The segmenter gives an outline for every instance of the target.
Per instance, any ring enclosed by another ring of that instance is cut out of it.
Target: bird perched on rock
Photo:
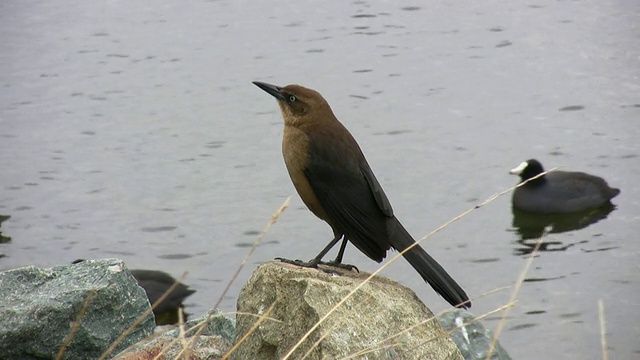
[[[535,213],[558,214],[576,212],[598,208],[608,202],[620,193],[619,189],[610,187],[604,179],[600,177],[581,172],[554,171],[534,179],[515,189],[512,199],[512,203],[515,208],[525,211]],[[543,173],[544,169],[541,163],[533,158],[522,163],[517,167],[511,170],[510,174],[520,175],[521,183]]]
[[[404,257],[424,279],[447,301],[453,306],[466,308],[472,305],[464,291],[438,263],[419,246],[394,215],[391,205],[357,143],[350,133],[335,116],[326,100],[316,91],[297,85],[281,87],[261,82],[253,83],[277,99],[284,121],[284,131],[282,149],[285,163],[293,184],[304,203],[315,215],[329,224],[334,234],[333,239],[315,258],[308,262],[279,259],[286,262],[308,267],[315,267],[319,264],[341,265],[348,240],[371,259],[380,262],[385,258],[387,250],[391,248],[401,251],[415,245],[404,253]],[[336,259],[325,264],[321,258],[342,239],[342,243]]]

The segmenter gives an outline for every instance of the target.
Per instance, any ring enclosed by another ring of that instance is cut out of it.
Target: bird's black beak
[[[279,100],[285,100],[286,98],[282,92],[281,91],[282,88],[278,86],[265,83],[256,81],[252,82],[254,84],[274,97]]]

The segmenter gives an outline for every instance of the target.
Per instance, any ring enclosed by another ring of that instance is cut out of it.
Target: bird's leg
[[[342,236],[342,234],[336,234],[329,244],[313,259],[307,262],[299,260],[292,260],[281,258],[276,258],[276,260],[287,263],[304,267],[317,268],[317,265],[323,263],[322,259],[340,239]]]
[[[344,254],[348,241],[346,237],[344,237],[339,251],[337,256],[336,257],[333,261],[325,262],[321,262],[319,263],[323,264],[336,267],[343,268],[350,271],[355,269],[358,273],[360,271],[359,270],[356,266],[348,264],[343,264],[342,262]]]
[[[337,255],[334,261],[332,261],[336,264],[341,264],[343,259],[344,253],[348,242],[346,238],[347,237],[344,237],[341,246]]]
[[[335,260],[327,262],[322,261],[322,259],[337,243],[344,236],[341,234],[334,231],[334,237],[328,245],[314,258],[310,261],[306,262],[299,260],[292,260],[281,258],[275,258],[282,262],[304,267],[314,268],[318,268],[319,264],[331,266],[341,268],[348,270],[355,270],[359,272],[358,268],[356,266],[347,264],[342,264],[343,256],[346,248],[347,240],[348,239],[344,238],[337,256]]]

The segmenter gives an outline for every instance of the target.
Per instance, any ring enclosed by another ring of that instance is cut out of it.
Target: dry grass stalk
[[[335,323],[334,323],[331,328],[326,331],[310,348],[304,355],[301,360],[303,360],[307,358],[312,352],[325,338],[331,334],[331,332],[339,326],[343,324],[343,322],[339,321]]]
[[[608,360],[607,346],[606,335],[606,322],[604,310],[604,304],[602,299],[598,299],[598,311],[600,324],[600,328],[602,355],[602,360]]]
[[[121,342],[148,316],[152,313],[153,309],[167,297],[178,285],[184,278],[188,273],[186,271],[179,279],[175,281],[172,285],[158,300],[137,319],[119,336],[101,356],[99,359],[100,360],[106,359],[108,356],[115,348]]]
[[[177,286],[182,282],[188,273],[186,272],[176,280],[162,295],[157,301],[129,326],[109,347],[101,356],[99,359],[100,360],[106,359],[111,352],[139,325],[145,318],[151,314],[154,309],[170,294],[174,291]]]
[[[453,310],[447,310],[435,316],[424,320],[417,324],[411,326],[398,333],[381,340],[378,342],[386,345],[375,348],[369,348],[363,349],[351,355],[345,359],[355,358],[377,350],[386,348],[393,345],[392,341],[397,337],[417,327],[421,326],[430,321],[445,313],[452,311]],[[488,316],[501,311],[514,304],[507,304],[497,309],[477,317],[471,321],[463,324],[447,332],[445,336],[448,336],[460,328],[482,319]],[[509,288],[509,286],[505,286],[497,289],[492,290],[482,294],[478,297],[474,299],[481,298]],[[422,343],[421,345],[433,340],[437,339],[437,336]]]
[[[62,359],[67,347],[73,338],[79,326],[82,319],[85,315],[91,302],[96,294],[96,290],[91,290],[88,295],[84,302],[82,307],[68,334],[63,342],[55,359],[58,360]]]
[[[278,219],[286,209],[288,207],[291,197],[289,196],[276,212],[272,216],[270,220],[265,227],[258,237],[254,242],[251,248],[247,254],[238,267],[236,271],[230,280],[220,296],[218,300],[212,308],[217,308],[226,294],[229,290],[232,284],[236,279],[240,272],[254,252],[257,247],[271,227]]]
[[[264,312],[266,313],[262,314],[258,320],[246,334],[221,358],[225,360],[247,339],[259,326],[268,316],[272,311],[275,307],[275,303],[274,303]]]
[[[544,238],[548,233],[548,229],[545,230],[538,239],[532,252],[530,253],[523,269],[520,273],[512,292],[509,303],[514,303],[516,300],[521,289],[527,274]],[[497,342],[506,324],[508,316],[510,312],[510,307],[503,314],[494,333],[494,337],[490,345],[486,360],[489,360],[495,348]]]

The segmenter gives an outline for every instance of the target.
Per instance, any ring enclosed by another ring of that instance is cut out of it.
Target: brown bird
[[[357,143],[350,133],[335,116],[326,100],[316,91],[297,85],[281,87],[261,82],[252,82],[277,99],[284,121],[284,131],[282,149],[286,166],[293,184],[304,203],[315,215],[329,224],[333,230],[334,238],[315,258],[308,262],[279,259],[286,262],[308,267],[316,267],[320,263],[340,266],[348,240],[372,260],[381,263],[390,247],[402,252],[416,242],[394,215],[391,205]],[[437,262],[417,244],[403,255],[429,285],[453,306],[467,308],[472,305],[464,291]],[[338,255],[333,262],[323,263],[322,258],[341,239],[343,239]]]

